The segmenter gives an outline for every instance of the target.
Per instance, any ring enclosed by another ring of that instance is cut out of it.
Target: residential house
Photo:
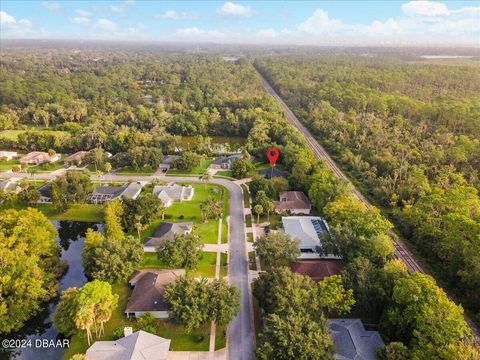
[[[97,341],[88,348],[86,352],[86,359],[91,360],[167,360],[171,340],[140,330],[117,340],[111,341]]]
[[[169,318],[168,305],[164,297],[164,291],[166,286],[185,274],[185,269],[179,269],[173,270],[171,269],[146,269],[142,270],[136,270],[133,274],[129,282],[133,289],[132,293],[128,302],[125,312],[128,317],[133,317],[137,318],[146,313],[150,313],[156,318]]]
[[[266,168],[258,171],[258,173],[259,175],[268,179],[270,179],[276,177],[280,177],[287,178],[289,175],[289,173],[285,171],[280,170],[275,167],[269,167],[271,168]]]
[[[299,248],[301,253],[299,259],[316,259],[320,258],[339,259],[339,257],[332,255],[320,256],[316,251],[318,246],[320,246],[322,237],[329,232],[328,225],[321,217],[311,216],[291,216],[282,218],[283,227],[286,234],[290,235],[293,239],[297,239],[300,241]]]
[[[79,151],[63,159],[64,165],[68,167],[68,166],[73,165],[79,165],[82,163],[83,159],[87,153],[87,151]]]
[[[309,214],[311,210],[311,205],[308,199],[304,193],[300,191],[284,191],[279,193],[279,201],[274,201],[275,212],[278,214],[288,212],[292,214]]]
[[[296,261],[290,264],[291,271],[309,277],[316,282],[321,281],[325,278],[334,275],[340,275],[343,268],[343,263],[341,260],[331,259],[311,259],[309,260],[302,260]]]
[[[212,169],[225,169],[229,170],[231,169],[234,162],[242,158],[245,155],[240,153],[241,154],[236,154],[224,156],[221,156],[214,159],[211,163],[209,167]],[[254,156],[250,156],[250,161],[254,160]]]
[[[153,236],[145,239],[144,242],[144,252],[155,252],[157,247],[161,245],[164,240],[174,241],[175,235],[182,234],[187,234],[192,232],[193,224],[192,222],[161,222],[157,228]]]
[[[153,193],[157,197],[162,200],[164,206],[168,207],[174,202],[181,202],[185,200],[192,200],[194,193],[194,188],[191,186],[182,186],[173,183],[168,185],[158,185],[154,186]]]
[[[7,180],[1,181],[0,182],[0,191],[4,191],[4,192],[16,194],[20,192],[21,190],[21,186],[20,188],[18,181],[19,183],[20,178],[15,178],[13,177]]]
[[[0,151],[0,159],[5,158],[7,160],[11,160],[16,157],[18,156],[17,152],[9,151]]]
[[[47,182],[47,183],[40,187],[38,190],[41,196],[37,203],[52,203],[51,182]]]
[[[179,158],[181,157],[177,155],[167,155],[165,156],[164,156],[159,166],[160,169],[164,172],[166,172],[171,166],[173,162]]]
[[[385,346],[380,334],[376,331],[366,331],[360,319],[329,319],[328,322],[331,334],[333,338],[336,351],[335,358],[339,360],[377,360],[376,353],[377,349]]]
[[[130,183],[127,183],[121,186],[100,186],[96,187],[92,193],[88,197],[88,202],[94,204],[102,204],[106,202],[111,201],[118,198],[136,199],[139,195],[142,188],[142,184],[138,182],[134,182]]]
[[[51,156],[46,152],[34,151],[33,151],[21,157],[19,161],[20,163],[24,164],[38,165],[43,163],[48,162],[52,163],[60,159],[60,154],[55,154]]]

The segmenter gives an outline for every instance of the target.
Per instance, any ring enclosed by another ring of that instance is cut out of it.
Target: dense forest
[[[165,53],[58,50],[48,49],[24,53],[20,50],[11,50],[2,53],[0,60],[0,130],[17,129],[30,129],[15,140],[0,138],[0,147],[30,151],[35,150],[66,152],[91,149],[100,147],[115,154],[122,154],[139,147],[160,149],[165,153],[172,153],[176,147],[176,135],[214,136],[214,135],[247,137],[247,146],[251,151],[272,141],[281,144],[301,141],[297,133],[287,130],[282,122],[283,116],[277,103],[264,93],[261,83],[250,64],[243,59],[232,61],[213,54],[198,55]]]
[[[255,64],[317,138],[347,170],[359,186],[380,206],[386,209],[407,239],[421,252],[435,271],[461,295],[466,305],[480,316],[480,199],[477,192],[480,187],[480,68],[473,66],[420,64],[387,57],[332,56],[293,56],[257,57]]]

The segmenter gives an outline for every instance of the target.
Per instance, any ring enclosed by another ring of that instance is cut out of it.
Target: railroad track
[[[302,133],[307,143],[312,149],[317,157],[325,160],[328,166],[338,178],[351,182],[348,177],[344,174],[335,162],[325,150],[311,134],[309,130],[302,124],[284,101],[280,97],[254,65],[255,69],[262,80],[266,91],[276,99],[280,104],[288,121]],[[394,253],[394,257],[401,260],[405,265],[409,273],[419,272],[425,274],[430,275],[415,259],[413,255],[408,249],[402,240],[397,238],[394,242],[395,251]],[[480,344],[480,330],[472,320],[467,315],[463,315],[474,336],[477,344]],[[368,207],[372,206],[368,200],[354,187],[353,192],[354,196],[358,198],[363,203]]]

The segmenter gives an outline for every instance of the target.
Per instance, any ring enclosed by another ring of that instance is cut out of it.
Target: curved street
[[[246,243],[243,204],[243,193],[241,187],[234,182],[224,179],[214,178],[208,182],[224,186],[229,191],[229,240],[228,263],[228,274],[229,282],[239,288],[241,293],[240,304],[240,311],[238,315],[228,326],[227,344],[228,348],[228,358],[234,360],[250,360],[254,358],[254,340],[253,317],[250,290],[248,262],[248,256],[246,248]],[[155,179],[174,182],[186,182],[199,183],[203,181],[196,177],[147,176],[128,176],[109,174],[99,177],[95,175],[90,176],[92,180],[111,181],[144,181],[149,182]],[[32,174],[18,173],[14,177],[33,179],[39,179],[52,180],[59,174],[45,173],[30,175]]]

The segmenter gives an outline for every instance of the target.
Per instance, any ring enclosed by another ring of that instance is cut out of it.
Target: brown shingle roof
[[[339,260],[325,260],[310,260],[298,261],[291,264],[290,267],[292,271],[304,275],[309,276],[312,280],[317,281],[321,281],[326,277],[339,274],[343,268],[343,263]]]
[[[311,205],[308,199],[303,192],[297,191],[284,191],[279,194],[280,201],[273,202],[276,210],[285,210],[306,209],[311,209]]]
[[[81,161],[83,158],[87,153],[86,151],[79,151],[67,157],[63,160],[65,164],[66,163],[76,161]]]
[[[175,281],[181,276],[185,274],[185,269],[177,269],[173,270],[169,269],[164,269],[160,270],[154,269],[146,269],[144,270],[136,270],[133,274],[130,283],[134,288],[126,308],[125,312],[148,311],[168,311],[168,306],[164,298],[164,292],[165,286]]]

